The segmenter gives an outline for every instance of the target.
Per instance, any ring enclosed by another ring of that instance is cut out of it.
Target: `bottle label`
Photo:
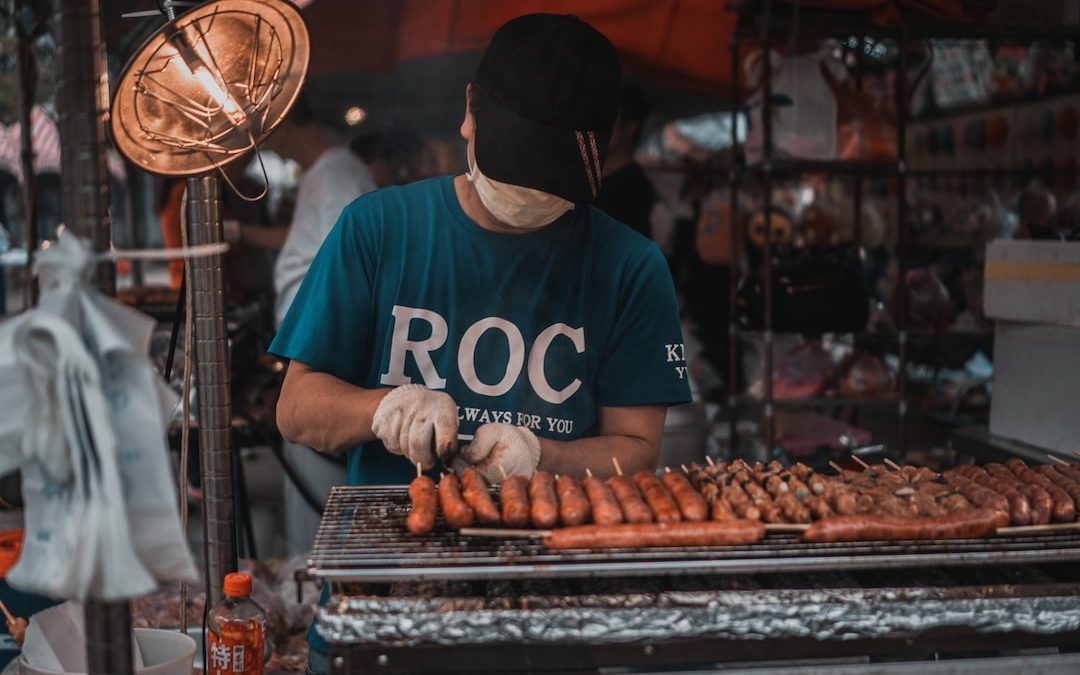
[[[257,621],[240,621],[218,620],[219,633],[212,630],[208,631],[209,647],[209,675],[223,675],[241,673],[248,675],[260,675],[264,672],[262,659],[264,642],[263,627]]]

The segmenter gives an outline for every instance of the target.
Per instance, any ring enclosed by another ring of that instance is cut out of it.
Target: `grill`
[[[329,497],[309,563],[313,575],[335,582],[388,582],[413,580],[470,579],[520,579],[705,574],[757,574],[839,570],[940,567],[1080,561],[1080,532],[1061,531],[986,539],[954,540],[939,542],[883,542],[812,544],[801,542],[796,535],[771,533],[761,542],[746,546],[617,550],[548,551],[536,539],[460,537],[440,520],[434,532],[421,538],[408,534],[402,526],[410,505],[405,488],[398,487],[334,487]]]
[[[335,487],[330,494],[309,563],[311,573],[333,584],[332,600],[318,612],[319,630],[331,645],[331,672],[414,673],[597,673],[613,666],[623,672],[656,672],[783,659],[804,659],[789,672],[808,672],[807,665],[934,658],[944,655],[998,654],[1010,649],[1080,650],[1080,534],[1060,531],[1011,537],[935,542],[802,543],[796,535],[771,533],[760,543],[744,546],[671,549],[548,551],[536,539],[461,537],[439,521],[433,534],[416,538],[403,529],[409,503],[403,487]],[[980,675],[1010,672],[1017,664],[1002,659],[1000,669],[980,665]],[[919,672],[879,668],[875,672]]]

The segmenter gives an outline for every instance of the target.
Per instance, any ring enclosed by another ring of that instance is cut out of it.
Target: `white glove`
[[[482,474],[489,483],[502,482],[504,475],[522,475],[530,478],[539,463],[541,451],[539,439],[532,431],[525,427],[501,423],[489,423],[478,427],[472,442],[461,451],[461,458]]]
[[[404,456],[414,464],[418,464],[426,471],[434,466],[437,457],[442,458],[451,455],[457,447],[458,417],[456,402],[446,393],[433,391],[420,384],[408,384],[396,388],[383,398],[375,412],[371,430],[390,452]]]

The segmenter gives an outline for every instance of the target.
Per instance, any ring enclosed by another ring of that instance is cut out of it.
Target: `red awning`
[[[504,22],[516,16],[533,12],[572,13],[596,27],[616,44],[629,75],[721,94],[726,93],[730,74],[729,42],[735,25],[735,15],[726,10],[724,0],[395,0],[309,0],[303,10],[312,38],[311,75],[343,71],[386,72],[399,62],[443,55],[482,51],[493,32]]]

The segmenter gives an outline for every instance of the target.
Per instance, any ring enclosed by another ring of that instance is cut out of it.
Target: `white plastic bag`
[[[836,158],[837,105],[835,97],[822,71],[822,58],[817,55],[802,55],[784,58],[775,52],[770,52],[771,73],[773,157],[828,160]],[[749,127],[747,132],[746,149],[747,162],[753,165],[762,161],[764,140],[762,74],[762,52],[749,54],[745,63],[748,87],[758,87],[758,91],[747,100]]]
[[[94,257],[80,240],[65,231],[59,241],[39,255],[34,269],[42,276],[40,306],[0,326],[0,346],[10,345],[15,362],[0,355],[0,374],[15,375],[0,382],[0,471],[13,465],[12,454],[22,466],[27,530],[22,557],[8,579],[24,588],[58,597],[117,599],[149,593],[158,581],[194,580],[196,571],[181,528],[165,442],[166,410],[172,407],[146,353],[152,326],[150,319],[93,291],[85,282],[85,274],[93,267]]]
[[[12,587],[56,597],[84,599],[91,596],[109,601],[149,593],[157,585],[134,553],[121,492],[114,440],[96,366],[78,334],[66,321],[40,310],[18,326],[12,339],[17,359],[23,371],[23,382],[27,385],[31,415],[22,448],[25,513],[25,536],[19,560],[6,577]],[[49,433],[33,433],[49,424]]]

